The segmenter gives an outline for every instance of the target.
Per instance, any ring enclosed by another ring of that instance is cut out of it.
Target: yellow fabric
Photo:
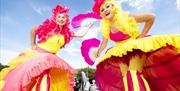
[[[50,91],[69,91],[69,73],[66,71],[62,71],[61,69],[57,68],[52,68],[50,71],[50,75],[49,73],[50,77],[50,81],[51,79],[50,84]],[[47,75],[44,75],[41,82],[40,87],[40,91],[46,91],[48,83],[47,85]],[[35,79],[37,80],[37,81],[32,90],[32,91],[36,91],[36,89],[37,83],[40,77],[39,77]]]
[[[107,3],[110,3],[114,5],[112,9],[113,10],[111,10],[114,15],[113,22],[114,20],[113,26],[115,26],[119,31],[124,33],[127,34],[133,38],[136,38],[139,34],[138,30],[139,26],[139,25],[135,20],[133,17],[129,17],[127,12],[123,11],[119,5],[117,5],[115,1],[109,1],[107,0],[102,6],[101,4],[101,8],[105,6],[104,5]],[[110,21],[103,17],[101,21],[101,25],[100,30],[101,34],[106,38],[109,39],[109,36],[110,28],[112,24]]]
[[[0,80],[0,91],[1,91],[2,87],[3,89],[4,81],[3,80]]]
[[[44,75],[40,84],[40,91],[47,91],[47,85],[48,87],[47,80],[47,75]],[[31,91],[36,91],[37,82],[39,81],[40,77],[39,77],[35,80],[37,81],[33,87]]]
[[[27,59],[37,56],[38,52],[34,50],[27,50],[25,51],[24,51],[22,55],[20,55],[15,58],[11,60],[10,61],[8,64],[9,67],[3,69],[0,73],[0,80],[1,80],[5,77],[3,76],[7,76],[6,75],[9,71],[13,69],[17,66],[25,62]]]
[[[134,89],[134,91],[140,91],[138,79],[136,73],[138,72],[134,70],[130,70],[131,75],[132,77],[132,81]]]
[[[11,60],[10,61],[8,64],[9,67],[2,69],[2,71],[0,73],[0,88],[1,90],[4,84],[4,81],[3,80],[5,76],[6,76],[8,72],[16,67],[21,64],[25,62],[27,59],[37,56],[38,52],[34,50],[25,50],[22,54]]]
[[[128,91],[128,87],[127,78],[127,74],[125,74],[125,77],[124,75],[123,80],[125,91]]]
[[[9,67],[3,69],[0,73],[0,88],[1,90],[4,84],[4,80],[3,82],[4,77],[8,74],[7,73],[19,65],[23,63],[27,60],[36,56],[38,56],[39,52],[38,52],[35,50],[25,50],[22,54],[11,60],[10,61],[8,64]],[[37,45],[39,46],[39,47],[44,49],[50,52],[55,53],[64,45],[64,37],[60,35],[55,35],[51,37],[45,42]],[[52,83],[56,85],[52,87],[56,88],[58,87],[60,88],[62,88],[58,86],[60,86],[59,83],[61,84],[65,84],[63,88],[67,89],[67,90],[61,90],[63,89],[57,90],[50,90],[53,91],[68,91],[68,87],[69,87],[68,84],[68,82],[67,82],[69,74],[67,73],[62,73],[62,71],[60,75],[60,72],[58,76],[57,77],[58,72],[57,75],[55,72],[54,75],[54,79],[55,77],[54,82],[55,82],[60,79],[60,81],[63,81],[56,84],[57,83]],[[65,81],[63,80],[64,78],[65,80]],[[44,85],[43,85],[41,86],[46,86]],[[57,78],[58,77],[60,78]]]
[[[57,53],[58,51],[64,44],[65,43],[64,38],[62,35],[53,35],[52,37],[48,38],[45,42],[37,44],[38,46],[39,47],[48,51],[49,52],[53,53]]]
[[[48,87],[47,80],[47,75],[44,75],[42,79],[42,81],[40,85],[40,91],[47,91],[47,85]]]
[[[36,91],[36,89],[37,83],[40,78],[39,77],[35,79],[36,81],[36,82],[33,87],[31,91]]]
[[[58,68],[54,68],[50,70],[50,75],[51,79],[50,86],[50,91],[69,91],[69,73],[66,71],[62,71],[62,70]]]
[[[124,55],[127,55],[127,52],[132,52],[134,48],[135,49],[138,49],[144,52],[151,52],[163,47],[164,47],[168,44],[169,45],[171,45],[177,48],[178,51],[180,48],[180,34],[175,34],[173,35],[164,35],[154,36],[137,39],[134,39],[132,38],[116,43],[116,45],[112,48],[108,50],[106,54],[102,57],[98,63],[99,63],[112,56],[116,56],[121,57]]]
[[[137,74],[136,75],[137,71],[135,70],[130,70],[130,72],[132,79],[134,91],[140,91],[138,79]],[[125,91],[129,91],[128,87],[127,74],[127,72],[123,78],[123,80]],[[141,77],[144,83],[146,90],[146,91],[150,91],[150,88],[147,82],[143,76],[142,74]]]
[[[141,77],[144,83],[146,90],[147,91],[151,91],[148,83],[145,79],[143,75],[141,75]]]
[[[47,80],[47,75],[44,75],[40,84],[40,91],[47,91],[47,85],[48,87]],[[35,80],[37,81],[33,87],[34,88],[30,91],[36,91],[36,89],[37,83],[40,77],[39,77]]]

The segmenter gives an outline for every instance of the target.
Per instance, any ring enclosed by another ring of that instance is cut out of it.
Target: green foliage
[[[2,65],[0,62],[0,71],[4,68],[9,67],[6,65]]]
[[[81,78],[81,71],[84,71],[90,80],[95,79],[94,72],[95,74],[95,69],[87,67],[86,68],[78,69],[76,70],[75,77],[76,80],[80,80]]]

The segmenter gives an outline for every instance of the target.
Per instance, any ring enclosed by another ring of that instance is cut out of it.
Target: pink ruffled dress
[[[64,60],[56,55],[55,55],[62,46],[64,45],[65,41],[64,36],[59,34],[55,34],[57,35],[52,35],[45,41],[38,43],[36,47],[32,49],[22,52],[19,56],[9,62],[9,67],[4,69],[0,72],[1,88],[2,86],[1,91],[73,91],[74,81],[74,71],[72,67]]]

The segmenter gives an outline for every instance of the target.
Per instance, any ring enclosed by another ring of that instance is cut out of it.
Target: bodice
[[[38,43],[37,45],[38,47],[43,49],[49,52],[53,53],[57,53],[59,49],[63,46],[65,42],[64,37],[63,35],[52,35],[52,36],[48,38],[45,42]]]

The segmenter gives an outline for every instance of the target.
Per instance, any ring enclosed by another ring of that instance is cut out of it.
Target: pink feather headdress
[[[57,4],[53,10],[52,9],[53,14],[52,19],[55,20],[57,15],[61,13],[63,13],[68,14],[69,10],[70,9],[66,6],[62,6],[58,4],[58,6]]]
[[[94,0],[93,9],[92,7],[93,12],[94,12],[100,15],[100,9],[101,5],[106,1],[104,0]]]
[[[38,43],[40,43],[46,41],[52,34],[52,32],[59,33],[63,35],[64,35],[65,39],[65,43],[64,45],[68,43],[70,43],[68,42],[72,39],[73,33],[69,28],[69,26],[68,28],[70,22],[68,13],[69,9],[68,7],[59,5],[56,5],[53,9],[52,11],[53,13],[52,17],[50,19],[46,19],[37,29],[35,33],[38,35],[38,40],[39,38]],[[56,17],[58,14],[62,14],[61,13],[65,14],[66,18],[67,16],[66,23],[63,27],[62,30],[58,28],[58,24],[56,22]]]

